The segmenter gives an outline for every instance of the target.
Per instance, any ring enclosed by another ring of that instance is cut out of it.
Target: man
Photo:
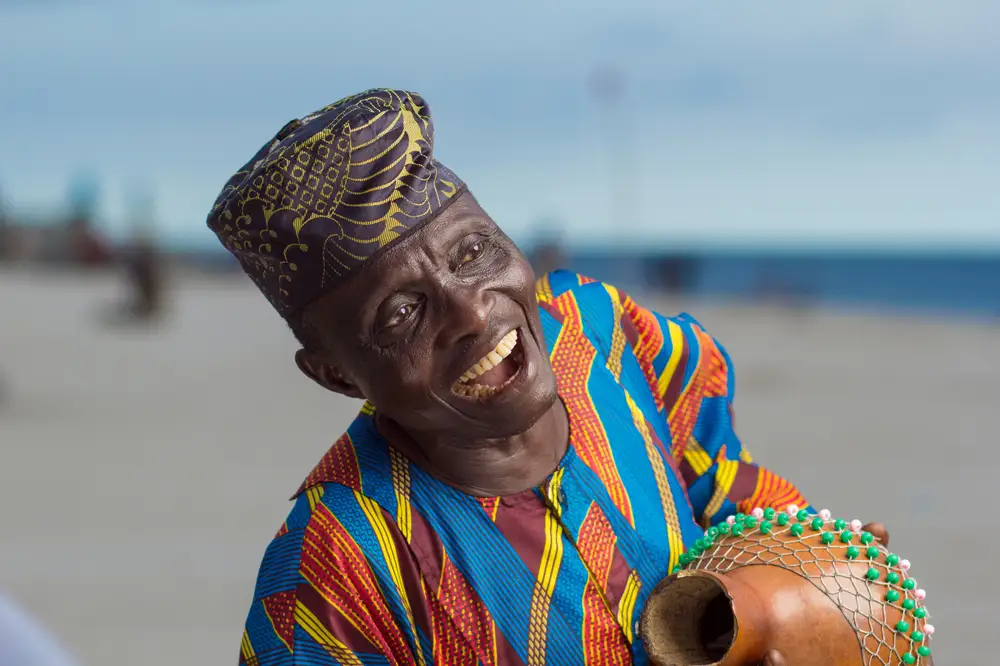
[[[560,271],[537,282],[525,257],[484,212],[459,178],[434,159],[431,114],[418,94],[372,89],[286,125],[222,190],[208,223],[291,327],[302,345],[294,359],[303,373],[331,392],[367,400],[360,414],[301,485],[291,513],[265,553],[242,643],[241,665],[344,664],[647,664],[637,622],[646,596],[708,525],[755,506],[807,505],[793,485],[754,464],[732,430],[733,378],[727,353],[690,317],[667,318],[648,311],[612,286]]]

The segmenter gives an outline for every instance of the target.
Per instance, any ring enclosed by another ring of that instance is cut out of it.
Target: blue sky
[[[424,94],[436,115],[437,156],[463,176],[494,219],[520,239],[541,219],[559,220],[566,238],[581,243],[684,245],[792,244],[1000,246],[1000,3],[995,0],[785,2],[679,2],[640,0],[486,4],[443,0],[434,3],[222,0],[156,2],[47,0],[0,0],[0,192],[15,210],[45,211],[60,203],[74,175],[89,169],[102,181],[102,211],[111,230],[123,228],[129,196],[138,189],[152,190],[161,234],[174,241],[215,243],[204,227],[204,216],[223,181],[288,120],[350,93],[374,86],[405,87]],[[617,66],[627,79],[626,94],[608,122],[588,92],[588,75],[601,66]],[[614,191],[630,203],[612,205]]]

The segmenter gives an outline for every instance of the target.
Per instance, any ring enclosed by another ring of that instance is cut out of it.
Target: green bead
[[[898,555],[889,553],[886,557],[886,561],[889,566],[895,566],[899,563],[899,559]]]
[[[813,518],[810,525],[812,529],[817,531],[823,528],[823,520],[818,517],[815,518]]]
[[[802,535],[804,530],[801,524],[797,523],[790,526],[789,530],[792,535],[797,537]]]
[[[869,547],[866,551],[866,556],[870,559],[874,559],[878,556],[879,552],[876,547]]]
[[[873,580],[873,581],[878,579],[880,575],[878,570],[874,568],[869,568],[865,575],[868,580]]]
[[[744,531],[743,526],[739,523],[734,523],[731,527],[730,532],[732,536],[742,536]]]
[[[896,625],[896,630],[900,632],[905,632],[909,631],[910,626],[908,622],[904,620],[900,620]]]
[[[886,581],[890,584],[896,584],[899,582],[900,578],[899,574],[895,572],[889,572],[886,576]]]
[[[720,535],[728,535],[730,531],[730,527],[728,523],[721,523],[718,527],[718,531]]]
[[[925,657],[930,656],[931,652],[930,648],[926,646],[920,646],[917,651],[919,655]]]
[[[704,538],[699,537],[693,542],[692,546],[692,550],[703,550],[705,545],[703,539]]]
[[[746,518],[746,514],[742,513],[738,513],[734,515],[736,523],[737,522],[741,522]]]
[[[890,589],[886,593],[885,597],[888,602],[893,603],[899,599],[900,595],[898,591]]]
[[[675,574],[683,570],[681,565],[674,565],[676,566],[672,569],[672,573]]]
[[[679,557],[679,561],[681,565],[687,565],[692,561],[693,557],[689,552],[685,552]]]
[[[837,519],[834,523],[834,528],[839,531],[845,529],[847,525],[846,521],[842,519]]]
[[[849,559],[855,559],[859,556],[860,552],[858,548],[854,546],[851,546],[847,548],[846,554]]]
[[[693,558],[697,558],[704,552],[702,548],[698,547],[697,545],[693,545],[689,551]]]
[[[775,509],[770,507],[766,507],[763,512],[763,517],[767,520],[774,520],[776,513]]]
[[[924,634],[918,630],[914,630],[910,636],[911,640],[918,643],[922,641],[924,637]]]
[[[821,537],[822,542],[825,544],[830,544],[834,541],[835,537],[833,532],[824,532]]]
[[[702,538],[703,549],[704,548],[706,549],[714,543],[714,538],[710,535],[705,534]]]
[[[915,663],[916,661],[915,657],[912,654],[908,653],[903,655],[902,659],[903,663],[910,665]]]
[[[927,613],[926,608],[918,608],[914,610],[914,616],[918,619],[922,619],[926,617]]]
[[[760,532],[764,534],[770,534],[773,528],[772,522],[766,520],[762,521],[759,527]]]
[[[916,582],[913,578],[909,578],[902,582],[902,587],[906,590],[913,590],[916,586]]]
[[[713,526],[714,527],[710,527],[707,531],[708,536],[710,536],[713,540],[714,542],[714,538],[718,536],[720,532],[718,528]]]
[[[799,510],[796,514],[796,519],[801,522],[806,521],[810,515],[808,511],[804,510]]]
[[[743,523],[745,528],[750,529],[756,527],[758,521],[752,516],[748,516],[744,518]]]
[[[875,539],[872,533],[866,531],[861,534],[860,539],[863,544],[868,545]]]
[[[782,513],[777,515],[777,524],[780,526],[786,526],[790,520],[790,516],[786,513]]]
[[[844,543],[850,543],[853,537],[853,533],[849,531],[843,531],[840,535],[840,540]]]
[[[915,605],[915,600],[907,598],[903,601],[902,605],[903,609],[908,611],[914,609]]]

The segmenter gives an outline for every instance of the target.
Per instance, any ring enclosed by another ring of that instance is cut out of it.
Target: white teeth
[[[475,384],[469,385],[467,383],[480,376],[502,362],[506,357],[510,355],[517,344],[518,338],[516,330],[512,330],[485,356],[478,361],[461,376],[458,382],[454,385],[453,390],[456,394],[477,397],[484,397],[496,392],[498,388]]]

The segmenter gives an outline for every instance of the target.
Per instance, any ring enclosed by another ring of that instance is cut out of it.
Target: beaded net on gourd
[[[783,513],[772,509],[754,509],[751,515],[737,514],[718,526],[710,528],[681,558],[676,570],[704,570],[719,573],[750,565],[768,565],[780,567],[798,574],[811,582],[834,602],[857,632],[865,666],[924,663],[930,655],[929,639],[934,630],[923,602],[926,594],[909,574],[910,564],[876,543],[872,534],[861,531],[861,521],[833,520],[826,509],[815,515],[793,506]],[[900,619],[889,618],[894,608]]]

